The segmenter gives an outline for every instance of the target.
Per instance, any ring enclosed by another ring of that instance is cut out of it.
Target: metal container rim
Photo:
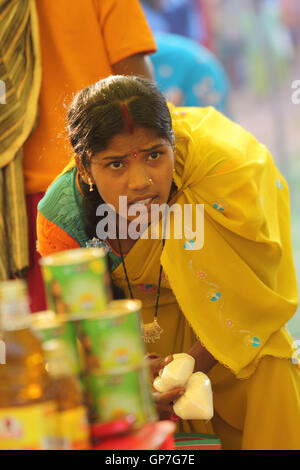
[[[35,330],[48,329],[58,327],[62,325],[63,321],[60,317],[59,315],[55,314],[56,313],[50,310],[44,310],[46,311],[42,311],[31,314],[30,317],[31,328]]]
[[[123,299],[111,301],[103,310],[96,313],[92,312],[73,314],[67,314],[57,315],[64,321],[92,320],[97,320],[113,318],[136,312],[140,312],[142,306],[142,302],[138,299]]]
[[[87,376],[88,377],[93,376],[91,377],[100,378],[106,378],[112,377],[119,376],[132,372],[150,372],[149,368],[149,364],[148,360],[144,357],[139,364],[134,365],[130,366],[125,366],[117,368],[112,368],[108,371],[101,369],[94,369],[86,371],[83,371],[82,374]]]
[[[40,315],[41,324],[43,320],[41,315],[48,314],[48,319],[45,315],[45,325],[48,323],[52,323],[54,327],[58,326],[62,323],[71,321],[92,320],[97,320],[113,318],[125,315],[131,313],[140,311],[142,307],[142,302],[138,299],[122,299],[111,301],[104,309],[96,313],[94,312],[90,312],[74,314],[57,314],[50,310],[46,310],[42,312],[37,312],[31,316]],[[39,326],[41,327],[32,326],[36,329],[42,329],[47,327]],[[33,317],[30,323],[34,324],[34,319]],[[52,328],[49,325],[48,328]]]
[[[86,248],[78,248],[70,250],[66,250],[56,253],[52,254],[40,259],[39,262],[41,266],[66,266],[79,264],[89,262],[99,258],[104,259],[106,258],[106,250],[102,247],[88,247]],[[82,256],[82,259],[79,258]]]

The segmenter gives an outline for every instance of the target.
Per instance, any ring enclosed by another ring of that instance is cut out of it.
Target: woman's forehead
[[[105,150],[98,153],[98,155],[104,157],[107,155],[111,155],[118,154],[122,155],[134,152],[138,152],[156,145],[166,143],[166,139],[158,136],[155,132],[150,129],[144,128],[136,128],[133,133],[128,133],[126,132],[118,134],[111,138]]]

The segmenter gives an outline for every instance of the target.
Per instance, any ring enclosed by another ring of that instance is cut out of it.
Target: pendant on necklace
[[[143,326],[143,338],[146,343],[154,342],[160,339],[160,337],[164,330],[161,328],[156,319],[151,323],[145,324]]]

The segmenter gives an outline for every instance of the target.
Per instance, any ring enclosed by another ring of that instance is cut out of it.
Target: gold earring
[[[89,177],[88,182],[89,186],[89,190],[90,192],[94,191],[93,183],[91,179],[91,177]]]

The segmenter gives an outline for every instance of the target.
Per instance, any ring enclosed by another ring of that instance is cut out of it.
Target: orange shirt
[[[42,65],[42,82],[39,103],[39,120],[37,128],[24,146],[24,169],[26,190],[27,194],[43,192],[69,161],[73,152],[65,130],[66,114],[65,105],[70,102],[75,92],[112,73],[111,65],[132,55],[143,52],[149,53],[156,50],[155,42],[140,6],[138,0],[38,0],[36,4],[39,18]]]

